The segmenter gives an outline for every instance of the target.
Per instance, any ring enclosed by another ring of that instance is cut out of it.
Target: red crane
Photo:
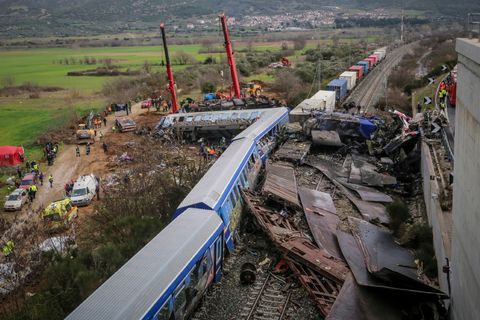
[[[240,86],[238,78],[234,56],[227,25],[226,17],[222,12],[219,16],[221,23],[225,41],[225,45],[228,61],[229,67],[230,65],[231,76],[233,83],[233,87],[236,98],[241,98],[241,93]]]
[[[173,76],[172,69],[169,57],[168,49],[166,40],[164,23],[161,23],[160,25],[161,35],[162,33],[163,44],[166,62],[168,80],[169,82],[169,90],[171,94],[172,98],[172,108],[171,112],[175,114],[178,110],[177,98],[176,94],[175,83]]]

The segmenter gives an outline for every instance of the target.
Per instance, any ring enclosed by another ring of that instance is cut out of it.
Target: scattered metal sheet
[[[388,231],[362,220],[351,217],[348,220],[358,244],[362,250],[367,269],[371,274],[387,283],[389,283],[394,286],[399,285],[403,288],[413,290],[422,291],[429,293],[446,296],[443,292],[426,284],[419,280],[417,273],[417,267],[415,263],[413,254],[408,250],[398,245],[395,240],[392,234]]]
[[[363,320],[399,320],[404,319],[406,306],[404,297],[387,292],[359,286],[356,282],[352,274],[350,273],[341,289],[329,314],[325,320],[344,320],[348,319]]]
[[[313,144],[319,146],[326,146],[339,147],[343,146],[343,144],[338,133],[339,132],[334,131],[318,130],[312,130],[311,132]]]
[[[370,170],[366,168],[362,168],[360,169],[361,173],[361,180],[363,184],[370,186],[377,186],[382,187],[388,185],[394,185],[397,183],[397,179],[395,177],[385,174],[378,173],[372,170]]]
[[[305,188],[300,188],[299,193],[302,204],[305,210],[309,212],[314,212],[322,214],[326,211],[333,214],[336,214],[336,209],[333,201],[330,195],[327,193],[322,192]]]
[[[352,191],[348,189],[335,179],[335,173],[333,174],[324,164],[320,164],[317,162],[308,162],[309,165],[317,169],[325,175],[341,192],[353,203],[360,213],[365,219],[369,221],[376,222],[384,224],[388,224],[390,220],[385,208],[382,204],[378,203],[364,201],[355,196]]]
[[[296,142],[292,140],[289,140],[283,144],[275,154],[275,158],[288,161],[295,163],[303,163],[303,162],[309,151],[311,146],[311,142]]]
[[[362,183],[361,169],[358,165],[357,167],[357,163],[354,159],[351,164],[351,167],[349,179],[348,181],[351,183],[359,184]]]
[[[329,176],[333,178],[340,177],[348,178],[350,170],[342,167],[337,166],[336,164],[330,161],[321,159],[315,159],[309,158],[306,163],[322,172],[328,172]]]
[[[267,166],[267,171],[266,180],[262,192],[267,195],[283,200],[297,207],[301,208],[298,198],[297,186],[296,181],[295,174],[294,170],[292,166],[288,164],[283,164],[275,163]]]
[[[355,184],[348,183],[346,178],[339,178],[335,179],[340,183],[351,190],[355,191],[360,196],[362,200],[366,201],[391,203],[394,200],[390,196],[384,193],[378,191],[372,188]]]
[[[299,194],[308,225],[317,245],[327,251],[331,255],[340,260],[344,260],[336,238],[336,229],[339,221],[333,201],[329,194],[310,189],[300,188],[299,190]]]
[[[447,297],[443,292],[419,282],[418,286],[414,287],[405,284],[397,279],[392,279],[394,281],[386,282],[382,279],[375,276],[370,273],[367,268],[364,255],[364,249],[358,242],[356,238],[352,233],[355,227],[351,227],[347,229],[343,226],[337,230],[337,236],[341,250],[354,276],[356,281],[359,285],[363,286],[387,289],[400,291],[411,292],[427,295],[438,295],[443,297]],[[363,221],[358,219],[356,220]]]

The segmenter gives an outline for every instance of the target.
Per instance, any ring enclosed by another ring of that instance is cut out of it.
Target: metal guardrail
[[[474,37],[474,33],[478,34],[477,35],[478,40],[480,41],[480,13],[468,13],[467,18],[467,30],[469,34],[469,37],[472,38]]]

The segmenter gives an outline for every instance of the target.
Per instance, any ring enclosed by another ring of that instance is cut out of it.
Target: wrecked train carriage
[[[223,137],[230,139],[244,130],[257,120],[261,118],[267,109],[259,109],[257,110],[236,110],[204,112],[188,113],[182,113],[172,114],[161,118],[160,122],[157,124],[156,129],[168,130],[172,132],[174,136],[180,139],[189,139],[195,142],[199,137],[212,138],[219,138]]]
[[[260,117],[251,126],[235,137],[230,145],[191,191],[178,207],[174,214],[174,219],[187,209],[192,207],[197,208],[213,210],[217,212],[224,222],[226,244],[229,250],[233,250],[234,245],[233,238],[241,217],[242,202],[240,194],[240,188],[252,189],[256,185],[257,176],[275,144],[275,138],[281,127],[288,119],[288,112],[286,108],[277,108],[262,111]]]

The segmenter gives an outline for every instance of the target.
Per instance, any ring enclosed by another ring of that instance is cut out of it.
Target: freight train
[[[242,210],[243,202],[240,193],[241,188],[253,189],[259,172],[269,155],[281,126],[288,121],[288,109],[284,108],[263,109],[255,122],[234,138],[232,142],[177,208],[173,216],[173,221],[105,282],[65,319],[152,319],[161,320],[184,319],[190,316],[210,284],[220,281],[222,273],[222,264],[225,253],[223,249],[233,250],[235,244],[233,240],[238,228]],[[189,118],[189,113],[180,115]],[[172,115],[173,119],[179,115]]]
[[[303,101],[294,109],[290,113],[290,122],[302,122],[308,118],[312,111],[319,111],[334,112],[335,106],[341,104],[352,90],[360,83],[362,79],[376,67],[386,56],[388,48],[384,47],[376,50],[370,55],[356,64],[350,67],[337,78],[327,84],[326,90],[320,90],[310,98]]]

